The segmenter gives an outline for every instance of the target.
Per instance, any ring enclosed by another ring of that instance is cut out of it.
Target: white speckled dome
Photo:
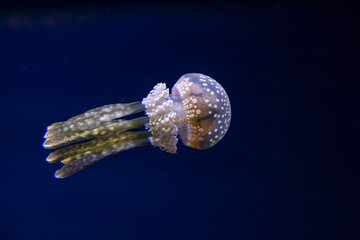
[[[172,88],[172,95],[163,83],[157,84],[154,88],[142,102],[146,108],[146,113],[149,117],[149,122],[146,126],[152,134],[150,140],[153,146],[157,146],[168,152],[176,153],[177,136],[179,135],[185,145],[193,148],[202,149],[206,149],[214,145],[222,139],[226,133],[229,127],[231,118],[231,108],[229,99],[223,87],[216,81],[210,77],[199,73],[190,73],[182,76]]]
[[[210,77],[199,73],[190,73],[182,76],[177,82],[172,89],[172,94],[175,98],[179,97],[181,100],[184,107],[186,119],[186,124],[179,133],[184,144],[190,147],[201,149],[206,149],[214,145],[222,139],[226,133],[229,127],[231,118],[231,110],[230,101],[227,94],[222,86],[216,81]]]

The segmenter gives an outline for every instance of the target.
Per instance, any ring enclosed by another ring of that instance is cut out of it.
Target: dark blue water
[[[298,8],[276,4],[267,7],[232,5],[211,8],[171,6],[142,6],[79,8],[33,8],[0,13],[1,143],[2,152],[0,174],[0,239],[269,239],[354,239],[358,230],[359,189],[356,185],[358,170],[357,156],[351,147],[354,131],[351,125],[358,110],[354,103],[358,78],[354,69],[359,66],[358,42],[355,36],[355,11],[352,6],[322,6]],[[191,149],[179,144],[176,156],[150,146],[131,150],[107,158],[69,178],[56,180],[52,175],[62,165],[50,165],[45,160],[50,151],[42,148],[43,136],[47,126],[56,121],[62,121],[92,108],[107,104],[142,100],[157,82],[165,82],[170,88],[180,76],[189,72],[200,72],[213,77],[225,88],[231,101],[233,115],[230,129],[222,141],[212,148],[202,151]]]

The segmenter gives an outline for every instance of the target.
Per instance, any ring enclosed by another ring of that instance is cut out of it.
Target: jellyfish
[[[229,128],[231,117],[231,108],[228,95],[220,84],[209,76],[197,73],[189,73],[182,76],[172,88],[171,95],[165,83],[158,83],[141,102],[111,104],[93,109],[62,122],[55,123],[47,127],[47,131],[44,136],[45,140],[43,146],[47,149],[59,149],[49,154],[46,160],[50,163],[63,162],[63,166],[55,172],[55,178],[64,178],[74,174],[107,156],[137,147],[145,146],[150,144],[170,153],[176,153],[178,137],[182,140],[184,145],[197,149],[207,149],[213,146],[223,138]],[[145,112],[145,116],[129,119],[124,117],[141,112]]]

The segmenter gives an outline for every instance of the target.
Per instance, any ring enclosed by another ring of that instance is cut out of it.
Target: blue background
[[[358,40],[354,33],[357,10],[351,5],[324,4],[315,6],[297,7],[296,3],[285,5],[277,2],[269,5],[224,4],[162,5],[103,5],[67,7],[13,8],[0,14],[1,141],[0,196],[0,239],[271,239],[357,239],[359,222],[358,153],[352,147],[354,134],[360,127],[352,127],[359,109],[355,99],[359,79],[356,75],[359,68]],[[142,100],[157,82],[165,82],[170,88],[182,74],[198,71],[213,77],[225,88],[231,101],[233,114],[230,129],[222,141],[212,148],[202,151],[188,148],[179,143],[177,155],[168,154],[150,146],[131,150],[106,158],[78,174],[62,180],[56,179],[52,176],[61,164],[50,165],[45,160],[50,151],[42,149],[43,136],[47,126],[56,121],[62,121],[92,108],[107,104]]]

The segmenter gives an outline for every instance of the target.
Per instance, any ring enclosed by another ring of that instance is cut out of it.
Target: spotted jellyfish
[[[213,146],[223,138],[229,128],[231,117],[231,108],[228,95],[220,84],[209,76],[197,73],[189,73],[182,76],[172,88],[171,95],[165,83],[158,83],[142,102],[111,104],[93,109],[62,122],[58,122],[48,126],[43,145],[45,149],[54,149],[63,147],[51,153],[47,158],[48,163],[63,162],[62,168],[55,172],[55,178],[65,178],[87,167],[105,157],[123,151],[150,144],[170,153],[176,153],[178,137],[180,137],[184,145],[197,149],[207,149]],[[128,120],[122,117],[145,111],[146,115]],[[144,130],[135,130],[140,128]]]

